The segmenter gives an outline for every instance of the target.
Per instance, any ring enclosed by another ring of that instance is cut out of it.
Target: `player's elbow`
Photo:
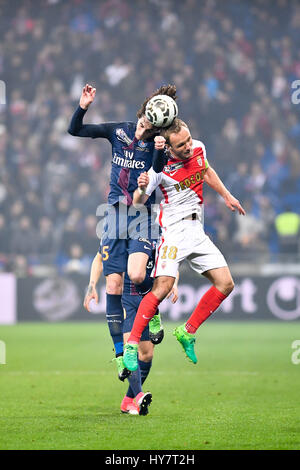
[[[74,136],[78,135],[77,134],[74,128],[70,126],[69,127],[67,131],[70,135]]]

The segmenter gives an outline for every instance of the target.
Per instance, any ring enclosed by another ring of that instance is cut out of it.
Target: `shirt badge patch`
[[[133,141],[133,140],[128,137],[123,128],[117,128],[116,131],[116,135],[118,139],[119,140],[127,144],[127,146],[131,145]]]
[[[166,173],[170,173],[174,172],[174,173],[178,170],[184,166],[184,163],[182,162],[178,162],[180,163],[169,164],[171,165],[166,165],[164,168],[164,172]]]

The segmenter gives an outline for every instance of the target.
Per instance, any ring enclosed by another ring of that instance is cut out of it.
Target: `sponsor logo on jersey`
[[[132,160],[133,158],[134,153],[133,151],[125,150],[124,149],[124,154],[126,158]]]
[[[190,187],[190,186],[203,181],[204,179],[205,170],[200,171],[202,172],[197,172],[189,177],[188,177],[176,184],[174,186],[178,193],[180,190],[184,190]]]
[[[152,245],[151,241],[145,238],[140,237],[139,236],[138,241],[149,244],[150,245]]]
[[[134,140],[130,139],[122,128],[117,128],[116,131],[116,135],[118,139],[119,140],[127,144],[127,146],[131,145],[133,141]]]
[[[168,165],[165,166],[163,171],[166,173],[171,175],[172,176],[174,174],[185,165],[184,164],[183,162],[179,162],[177,163],[176,163]]]
[[[125,168],[144,169],[145,165],[145,161],[140,161],[133,159],[133,152],[128,152],[127,156],[125,151],[124,154],[125,152],[124,158],[119,155],[115,152],[113,157],[112,162],[117,165]]]

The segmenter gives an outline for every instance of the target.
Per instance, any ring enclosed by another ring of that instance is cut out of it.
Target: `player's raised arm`
[[[94,124],[83,124],[83,120],[84,116],[88,109],[90,105],[94,100],[96,93],[96,89],[90,85],[86,84],[82,91],[78,107],[73,115],[67,132],[73,136],[82,137],[101,138],[105,138],[110,139],[113,128],[112,123]]]
[[[166,139],[162,136],[159,135],[154,138],[155,146],[155,148],[153,156],[152,166],[153,170],[157,173],[159,173],[164,170],[163,169],[164,167],[167,163],[167,156],[165,152],[165,149]]]
[[[204,177],[204,181],[213,189],[220,195],[222,196],[224,200],[226,205],[229,209],[233,211],[238,210],[240,215],[245,215],[246,213],[240,203],[229,191],[225,186],[213,168],[209,166],[206,171]]]
[[[86,84],[82,91],[79,104],[82,109],[87,110],[90,105],[94,100],[96,92],[96,88],[95,88],[88,84]]]

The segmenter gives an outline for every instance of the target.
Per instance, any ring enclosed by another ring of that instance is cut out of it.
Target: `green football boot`
[[[185,353],[190,360],[195,364],[197,363],[197,358],[195,354],[194,348],[195,340],[196,342],[195,335],[191,334],[187,332],[186,333],[185,326],[184,324],[178,327],[174,330],[173,334],[181,345],[185,352]]]
[[[161,322],[161,317],[159,312],[153,316],[149,323],[149,337],[151,341],[154,345],[157,345],[161,343],[164,337],[164,331],[163,326]]]
[[[138,344],[132,344],[126,343],[124,347],[124,353],[123,358],[125,367],[130,371],[134,371],[137,370],[138,366]]]
[[[132,373],[124,366],[123,356],[119,356],[115,358],[114,357],[113,361],[116,361],[118,373],[118,376],[119,380],[123,381]]]

